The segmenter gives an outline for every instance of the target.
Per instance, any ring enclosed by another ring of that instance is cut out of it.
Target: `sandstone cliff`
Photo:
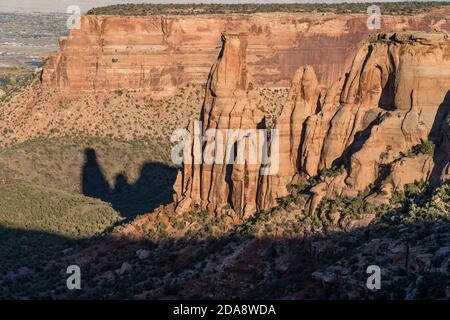
[[[207,93],[202,111],[203,126],[200,135],[207,135],[207,130],[216,129],[211,138],[216,144],[213,163],[204,162],[200,165],[198,160],[207,152],[207,147],[193,139],[191,143],[191,164],[186,164],[183,171],[179,173],[176,184],[176,190],[179,201],[178,210],[184,211],[190,208],[199,208],[219,212],[229,204],[233,206],[234,211],[240,215],[246,215],[256,212],[256,189],[258,185],[259,173],[259,163],[250,163],[247,158],[238,163],[234,156],[234,145],[237,138],[226,129],[233,129],[239,135],[247,129],[257,129],[264,119],[264,114],[261,108],[261,99],[258,93],[250,88],[246,65],[247,35],[239,33],[224,33],[223,38],[223,48],[217,63],[213,66],[208,83]],[[197,134],[192,123],[190,127],[191,138]]]
[[[296,69],[303,65],[310,65],[315,69],[319,83],[328,87],[341,76],[348,67],[360,43],[371,33],[382,31],[400,31],[406,29],[430,31],[436,29],[450,32],[449,9],[445,8],[414,16],[383,16],[382,30],[369,30],[366,25],[367,15],[355,14],[347,15],[300,13],[277,13],[247,15],[239,14],[184,16],[117,17],[113,16],[86,16],[81,18],[81,28],[72,30],[67,38],[61,38],[59,51],[51,57],[44,70],[43,81],[45,86],[73,93],[125,89],[150,92],[155,96],[169,96],[188,83],[204,83],[220,49],[220,34],[225,30],[239,30],[248,34],[247,67],[256,87],[288,87]]]
[[[280,148],[270,151],[279,155],[279,169],[276,174],[257,177],[262,164],[257,164],[253,167],[232,165],[228,171],[226,166],[212,166],[198,165],[193,169],[186,167],[179,174],[177,193],[179,211],[192,207],[192,201],[197,201],[200,208],[219,211],[229,205],[237,212],[247,215],[276,205],[277,199],[288,194],[286,185],[304,183],[313,177],[320,176],[322,180],[311,189],[310,210],[314,211],[315,207],[324,196],[340,196],[353,197],[367,188],[376,191],[366,200],[378,203],[387,202],[393,192],[402,189],[405,184],[422,180],[437,184],[448,180],[449,143],[448,112],[450,105],[450,40],[447,34],[441,33],[404,32],[400,33],[385,33],[370,37],[358,51],[348,73],[331,86],[329,90],[320,94],[319,84],[312,66],[300,67],[295,74],[288,99],[275,124],[280,136]],[[245,43],[240,35],[229,42],[225,36],[223,52],[212,71],[203,111],[204,123],[203,131],[209,128],[255,128],[264,123],[258,109],[258,99],[246,85]]]
[[[434,184],[436,179],[432,176],[433,166],[441,166],[445,160],[434,155],[442,152],[442,124],[450,105],[449,97],[450,79],[450,51],[448,34],[403,33],[399,34],[381,34],[369,40],[358,53],[346,78],[340,97],[339,105],[328,124],[322,148],[310,153],[311,140],[301,146],[301,171],[308,176],[318,175],[321,170],[343,165],[346,170],[329,182],[326,187],[319,185],[316,190],[318,194],[353,196],[374,184],[381,184],[385,202],[395,190],[401,190],[406,183],[411,183],[417,180],[429,180]],[[311,117],[306,125],[305,136],[309,137],[316,127],[315,119]],[[437,151],[414,152],[426,143],[437,145]],[[311,170],[307,165],[311,156],[319,166]],[[323,110],[322,117],[329,111]],[[401,179],[393,178],[400,175]]]

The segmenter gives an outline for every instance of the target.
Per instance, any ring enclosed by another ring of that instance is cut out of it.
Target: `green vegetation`
[[[10,172],[9,176],[21,181],[50,187],[72,193],[81,193],[81,181],[82,167],[86,159],[86,149],[95,149],[99,164],[108,183],[113,187],[117,174],[123,173],[131,181],[138,179],[143,165],[147,163],[160,164],[170,167],[170,159],[159,152],[160,148],[149,141],[124,141],[119,139],[81,136],[72,138],[68,137],[38,138],[3,148],[0,148],[0,174],[2,167],[4,172]]]
[[[342,174],[343,166],[324,169],[302,184],[288,186],[290,195],[281,199],[276,207],[259,213],[242,223],[229,206],[216,215],[206,211],[175,213],[172,206],[163,206],[149,215],[156,207],[170,202],[175,169],[170,167],[162,135],[149,135],[149,139],[131,139],[107,137],[94,137],[81,133],[72,136],[66,132],[52,137],[44,136],[21,143],[14,143],[0,149],[0,294],[0,298],[151,298],[172,297],[187,298],[232,296],[236,294],[243,298],[280,298],[292,296],[310,285],[313,271],[319,267],[332,266],[343,259],[356,268],[360,265],[358,257],[364,254],[364,246],[374,240],[391,240],[406,239],[412,243],[433,243],[426,248],[433,253],[448,242],[445,236],[450,218],[450,185],[433,188],[422,181],[406,186],[404,191],[395,193],[388,204],[376,206],[366,201],[375,188],[370,187],[353,198],[338,197],[322,199],[314,213],[307,211],[312,188]],[[177,114],[178,100],[172,100],[162,109],[153,108],[154,101],[134,99],[130,93],[119,90],[105,101],[94,101],[114,116],[126,118],[126,114],[110,112],[110,107],[118,100],[130,107],[122,111],[149,109],[158,114],[157,119],[165,112]],[[417,286],[419,297],[443,297],[442,274],[426,273]],[[83,265],[83,291],[68,292],[65,287],[65,268],[74,261]],[[398,282],[391,286],[396,298],[406,295],[395,287],[407,287],[410,275],[405,269],[393,270],[405,284]],[[434,144],[428,141],[413,148],[411,154],[434,154]],[[268,90],[263,97],[267,103],[284,96],[284,91],[273,94]],[[49,124],[49,132],[56,134],[63,125],[57,121]],[[375,217],[357,230],[353,227],[366,218],[369,213]],[[86,170],[87,154],[94,154],[95,162]],[[70,101],[61,101],[58,109],[66,113]],[[335,296],[340,289],[327,288],[325,295]],[[83,106],[92,107],[94,100],[81,100]],[[125,262],[132,267],[132,271],[120,272]],[[270,114],[276,114],[280,108],[274,102]],[[86,193],[86,177],[93,182]],[[138,250],[145,250],[147,258],[141,258]],[[393,150],[389,144],[386,148],[387,155]],[[437,234],[436,243],[428,239]],[[237,284],[234,294],[227,292]],[[126,121],[113,126],[125,125]],[[331,249],[324,244],[332,243]]]
[[[342,164],[340,167],[334,166],[333,167],[328,169],[326,168],[321,169],[319,172],[319,177],[336,177],[343,173],[345,168],[344,167]]]
[[[367,214],[372,214],[386,222],[396,225],[408,223],[415,223],[423,221],[433,221],[439,219],[450,219],[450,184],[445,184],[437,188],[432,188],[428,183],[421,181],[417,181],[413,183],[405,185],[404,190],[395,192],[388,204],[385,204],[376,206],[367,201],[367,197],[377,190],[374,186],[369,186],[355,197],[351,198],[345,197],[335,197],[322,199],[315,213],[309,216],[302,210],[302,215],[304,219],[316,227],[316,231],[339,229],[338,225],[330,228],[333,218],[338,213],[339,220],[346,219],[350,219],[357,220],[363,218]],[[293,207],[303,208],[312,194],[311,189],[324,179],[322,175],[310,179],[307,183],[296,185],[289,185],[288,190],[290,194],[280,200],[280,206],[262,214],[256,219],[263,219],[264,222],[269,217],[282,209],[283,212],[291,211]],[[414,149],[418,150],[426,150],[419,152],[430,153],[434,145],[430,143],[425,143]],[[329,172],[338,172],[336,167]]]
[[[10,96],[15,92],[31,83],[34,77],[33,73],[22,71],[17,72],[12,72],[0,74],[0,89],[4,92],[3,96],[0,96],[0,102]]]
[[[409,151],[405,153],[401,152],[399,156],[404,157],[412,158],[417,156],[422,155],[434,156],[436,146],[433,142],[428,140],[429,141],[424,141],[421,143],[412,147]]]
[[[168,203],[171,198],[175,169],[161,163],[157,150],[144,141],[121,141],[117,139],[82,137],[77,138],[62,137],[46,139],[42,138],[27,141],[23,143],[0,148],[0,260],[2,264],[0,271],[0,298],[49,297],[50,290],[55,290],[55,297],[61,292],[68,294],[61,276],[68,264],[63,260],[59,266],[50,264],[59,260],[62,256],[85,249],[109,236],[113,228],[140,214],[148,213],[161,204]],[[94,150],[98,161],[86,172],[86,150]],[[91,197],[85,196],[86,188],[94,192]],[[103,174],[98,182],[99,173]],[[99,199],[94,198],[96,191]]]
[[[348,13],[360,13],[367,14],[368,3],[349,3],[329,4],[317,3],[291,4],[271,3],[269,4],[124,4],[101,7],[92,9],[87,12],[88,15],[122,15],[139,16],[162,15],[188,15],[211,14],[224,14],[229,13],[250,14],[266,12],[310,12],[323,13],[330,12],[339,14]],[[441,7],[449,4],[445,2],[409,2],[379,3],[375,2],[381,9],[382,14],[397,15],[410,15],[417,14]]]
[[[287,189],[290,194],[287,198],[282,201],[283,203],[287,200],[294,201],[299,201],[298,197],[301,195],[310,195],[310,190],[315,186],[321,182],[324,182],[326,178],[334,178],[338,176],[343,173],[345,169],[343,165],[339,166],[334,166],[331,168],[326,168],[320,169],[318,175],[310,178],[305,183],[297,184],[288,184]]]
[[[434,155],[435,148],[435,144],[431,141],[424,141],[424,142],[414,147],[412,151],[413,154],[416,155],[422,154],[427,155]]]
[[[380,153],[379,159],[383,162],[389,159],[390,153],[392,151],[392,147],[391,145],[387,145],[386,147],[386,151]]]
[[[364,203],[370,188],[353,199],[346,198],[326,199],[321,202],[315,214],[308,214],[301,203],[308,197],[308,184],[300,194],[295,186],[291,186],[293,193],[281,201],[279,206],[262,212],[240,225],[234,225],[226,214],[216,216],[206,211],[196,211],[177,215],[166,206],[153,215],[139,217],[128,224],[115,228],[114,234],[123,236],[123,240],[99,239],[106,227],[118,219],[111,207],[103,202],[53,189],[17,184],[11,191],[9,186],[0,190],[2,203],[8,203],[2,212],[0,257],[3,262],[4,275],[0,277],[0,291],[0,297],[83,298],[133,298],[146,292],[145,297],[172,297],[199,298],[214,291],[216,280],[209,284],[211,277],[219,275],[222,282],[239,276],[239,287],[244,286],[246,290],[239,293],[244,298],[280,298],[304,289],[311,280],[311,273],[318,268],[332,265],[342,258],[358,267],[358,254],[371,239],[398,238],[398,229],[415,230],[416,226],[435,221],[450,221],[450,184],[434,189],[422,181],[406,186],[404,193],[397,193],[390,204],[378,208]],[[87,259],[83,267],[84,291],[67,292],[61,274],[68,262],[58,258],[62,251],[64,256],[80,253]],[[366,213],[376,213],[376,218],[366,231],[341,233],[341,224],[334,222],[334,212],[339,212],[339,220],[358,220]],[[437,286],[443,275],[427,273],[418,286],[418,295],[422,297],[442,297],[441,285]],[[334,250],[321,253],[321,259],[313,265],[307,263],[315,244],[332,243]],[[424,225],[406,237],[421,244],[430,233]],[[324,293],[324,297],[345,295],[345,289],[329,288]],[[396,282],[396,288],[389,289],[401,298],[405,295],[398,288],[406,288],[409,282]],[[295,262],[296,268],[283,273],[279,268],[289,259]],[[133,271],[122,275],[118,273],[124,261],[133,265]],[[135,255],[138,249],[146,249],[149,257],[143,261]],[[399,280],[404,281],[412,276],[398,270]],[[141,234],[145,235],[145,240],[126,241]],[[259,243],[257,249],[245,249],[253,243]],[[196,292],[196,284],[202,288],[202,284],[208,284],[206,288]],[[223,266],[231,263],[230,270]],[[20,275],[20,271],[30,274]],[[95,238],[84,239],[90,235]]]
[[[359,193],[356,197],[352,198],[339,197],[335,198],[323,199],[317,211],[317,215],[327,220],[331,215],[332,213],[337,212],[339,213],[341,217],[349,217],[353,219],[362,219],[363,214],[370,213],[375,213],[379,214],[382,209],[386,210],[385,206],[377,208],[365,201],[365,197],[368,195],[370,188],[366,188],[368,189],[364,192]]]
[[[120,217],[110,206],[102,201],[53,189],[25,184],[17,183],[10,185],[0,185],[0,226],[5,228],[18,229],[43,232],[73,238],[86,238],[95,236],[100,234],[114,223],[120,221]]]
[[[405,224],[416,223],[422,221],[432,221],[440,219],[449,219],[450,209],[450,184],[445,184],[436,189],[434,189],[425,182],[416,182],[405,186],[405,190],[402,192],[397,192],[391,200],[391,205],[395,207],[395,210],[391,210],[391,214],[387,216],[391,223],[400,224]]]
[[[23,183],[5,184],[0,183],[0,259],[1,263],[0,272],[0,298],[17,298],[37,295],[48,290],[50,285],[56,287],[60,282],[59,269],[48,268],[49,261],[59,258],[63,252],[68,253],[86,246],[103,235],[111,226],[121,220],[120,215],[112,209],[110,205],[98,200],[50,188]]]

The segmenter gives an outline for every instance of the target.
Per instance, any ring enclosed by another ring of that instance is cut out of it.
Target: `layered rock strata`
[[[382,184],[386,200],[395,190],[401,190],[406,183],[411,183],[417,180],[434,180],[431,173],[446,160],[442,157],[436,158],[435,154],[442,153],[442,125],[450,106],[449,96],[450,84],[450,51],[448,35],[435,33],[379,34],[362,47],[356,56],[341,92],[339,105],[328,124],[325,138],[320,152],[310,153],[311,143],[307,138],[302,147],[301,171],[308,176],[317,175],[321,170],[343,165],[346,169],[328,184],[325,192],[329,195],[353,196],[374,184]],[[421,145],[432,142],[437,148],[433,154],[419,154],[412,152]],[[306,126],[305,137],[310,136],[315,127],[314,118],[310,118]],[[311,156],[319,166],[311,171],[307,164]],[[383,182],[388,177],[392,183]]]
[[[264,113],[261,109],[261,99],[258,93],[251,87],[246,68],[247,35],[240,33],[226,33],[222,35],[223,47],[218,60],[211,71],[207,86],[207,91],[201,117],[202,127],[195,131],[195,124],[191,123],[189,127],[190,136],[189,151],[183,170],[179,172],[175,186],[178,202],[178,210],[186,210],[196,208],[219,212],[223,209],[231,205],[235,212],[242,217],[255,212],[256,208],[256,195],[258,183],[260,165],[258,161],[249,161],[250,138],[240,136],[248,130],[255,130],[264,126]],[[244,143],[245,151],[241,160],[235,155],[238,138]],[[213,162],[208,163],[203,156],[208,153],[208,141],[212,141],[215,148],[212,150]],[[206,141],[194,139],[198,136],[207,137]]]
[[[368,15],[356,14],[349,15],[302,13],[277,13],[245,15],[241,14],[181,16],[118,17],[112,16],[82,16],[79,29],[73,29],[67,37],[61,39],[59,51],[50,58],[44,69],[43,82],[46,87],[74,94],[90,92],[112,91],[120,89],[142,91],[157,96],[170,96],[189,83],[204,83],[220,49],[220,34],[225,30],[241,30],[248,34],[247,68],[256,87],[288,87],[295,72],[301,65],[310,65],[315,69],[319,83],[327,88],[341,76],[348,67],[361,42],[370,34],[382,31],[399,31],[406,29],[430,31],[435,30],[450,31],[449,10],[445,8],[420,15],[399,17],[383,15],[381,30],[370,30],[367,26]]]
[[[402,190],[405,184],[420,180],[437,184],[448,181],[449,171],[449,119],[448,113],[450,106],[450,40],[448,34],[438,33],[405,32],[379,34],[369,38],[356,55],[349,71],[325,92],[320,92],[318,81],[312,66],[298,68],[293,80],[289,97],[275,124],[281,140],[279,148],[270,152],[279,152],[279,171],[272,175],[257,178],[256,169],[243,172],[252,172],[245,188],[252,196],[242,198],[239,188],[231,187],[236,180],[226,180],[223,167],[217,167],[222,174],[217,181],[214,168],[200,165],[199,187],[189,187],[176,191],[181,199],[195,199],[186,195],[193,190],[209,190],[196,198],[202,207],[216,210],[230,205],[232,209],[248,214],[274,206],[279,198],[288,194],[286,185],[306,182],[310,177],[322,176],[322,181],[311,190],[314,195],[309,204],[312,211],[323,196],[354,196],[368,188],[379,187],[380,192],[373,194],[367,199],[378,203],[387,201],[394,191]],[[243,87],[236,86],[235,81],[227,82],[228,72],[231,79],[240,79],[246,70],[245,64],[231,63],[232,68],[220,68],[228,61],[242,61],[245,51],[227,50],[226,41],[223,54],[213,69],[209,87],[210,92],[204,106],[205,129],[216,126],[210,115],[221,114],[227,119],[220,128],[235,128],[246,122],[249,128],[255,128],[262,120],[262,116],[255,116],[256,104],[245,102],[253,95]],[[233,96],[216,94],[214,87],[227,88],[226,92],[233,92]],[[236,96],[243,104],[236,113],[230,112],[237,103]],[[186,170],[179,175],[186,181]],[[221,190],[210,192],[220,185]],[[244,199],[239,204],[236,198]]]

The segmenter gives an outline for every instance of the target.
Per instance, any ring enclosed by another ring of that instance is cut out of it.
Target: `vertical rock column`
[[[247,35],[240,33],[223,33],[222,38],[223,46],[217,62],[212,68],[209,76],[206,95],[201,115],[202,126],[200,135],[204,136],[200,150],[201,156],[209,155],[214,161],[204,161],[199,165],[193,165],[185,164],[179,174],[175,187],[178,212],[196,208],[220,213],[222,209],[230,207],[241,218],[253,214],[256,210],[256,197],[260,165],[258,157],[256,163],[251,157],[256,155],[251,152],[257,152],[259,145],[253,146],[251,133],[256,133],[255,129],[264,127],[264,114],[261,108],[261,99],[258,93],[250,88],[246,66]],[[189,156],[193,159],[198,156],[194,150],[195,141],[191,146],[193,151]],[[244,152],[240,158],[238,154],[238,139]],[[189,131],[193,135],[195,130],[191,127]]]
[[[258,199],[258,207],[261,209],[266,209],[277,205],[277,199],[288,194],[287,185],[296,181],[298,177],[300,162],[300,149],[303,136],[304,123],[308,117],[316,113],[319,108],[319,99],[320,91],[318,87],[318,82],[314,71],[311,66],[299,67],[294,76],[288,98],[279,116],[276,121],[274,129],[278,131],[279,139],[279,150],[271,150],[271,156],[273,157],[278,153],[279,167],[278,174],[263,176]]]

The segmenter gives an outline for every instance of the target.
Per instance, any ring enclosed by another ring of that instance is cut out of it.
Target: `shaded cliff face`
[[[81,17],[81,29],[71,31],[70,35],[60,41],[60,50],[48,61],[43,74],[44,86],[56,88],[74,93],[126,89],[150,92],[155,96],[169,96],[188,83],[204,83],[220,49],[220,33],[227,30],[248,33],[247,65],[248,71],[257,87],[288,87],[296,69],[302,65],[311,65],[315,70],[320,84],[329,87],[348,67],[359,45],[369,34],[380,30],[369,30],[366,25],[367,15],[349,15],[290,13],[273,13],[248,15],[231,14],[227,15],[204,15],[192,17],[167,16],[133,17],[91,16]],[[382,31],[421,30],[450,30],[448,9],[442,9],[412,17],[383,16]]]
[[[310,210],[314,210],[319,201],[326,196],[355,196],[366,188],[376,186],[381,192],[376,192],[366,199],[377,204],[388,201],[394,191],[401,190],[407,184],[422,180],[437,184],[448,180],[448,113],[450,106],[450,42],[449,34],[437,33],[382,33],[369,38],[356,54],[349,72],[322,94],[313,68],[309,66],[299,68],[294,76],[289,97],[275,124],[279,132],[281,142],[279,148],[270,152],[278,153],[279,169],[276,174],[257,177],[260,164],[254,168],[244,167],[240,179],[246,182],[238,189],[233,183],[239,179],[227,179],[227,169],[219,166],[221,174],[219,179],[209,179],[211,169],[201,164],[194,172],[198,172],[198,178],[185,168],[180,173],[176,190],[180,210],[190,209],[193,198],[203,208],[219,211],[228,204],[237,212],[247,214],[275,206],[278,198],[288,195],[286,185],[301,183],[321,174],[322,181],[311,189],[313,196],[309,201]],[[225,41],[224,50],[212,72],[209,86],[210,98],[206,97],[203,114],[206,119],[216,114],[235,121],[219,121],[223,128],[256,128],[260,118],[255,118],[255,113],[231,112],[236,105],[252,96],[250,91],[236,86],[237,82],[226,79],[239,79],[242,74],[232,68],[229,75],[219,72],[227,61],[233,61],[232,66],[241,66],[241,73],[246,71],[245,59],[245,50],[229,50]],[[214,97],[214,87],[226,87],[225,92],[233,92],[232,98],[227,94]],[[241,194],[245,194],[248,208],[231,199],[242,198]],[[217,125],[207,120],[203,129],[213,128]],[[258,104],[244,103],[245,107],[253,111]],[[248,127],[230,125],[237,123],[251,123]],[[218,186],[222,189],[217,194],[209,192]],[[190,181],[190,176],[194,177],[191,184],[187,183],[180,187],[182,181]],[[232,177],[238,168],[233,165],[230,173]],[[332,168],[334,173],[326,175],[321,173]],[[199,197],[197,190],[209,190]],[[213,167],[213,176],[217,173]]]

